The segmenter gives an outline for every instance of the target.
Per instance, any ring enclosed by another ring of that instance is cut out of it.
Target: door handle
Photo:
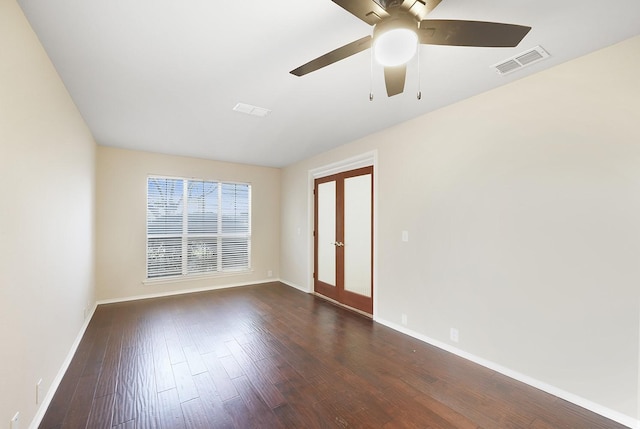
[[[331,243],[338,247],[343,247],[344,245],[344,243],[340,242],[333,242],[335,243]]]

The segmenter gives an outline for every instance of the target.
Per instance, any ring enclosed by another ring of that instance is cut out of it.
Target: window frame
[[[214,277],[220,277],[247,274],[253,272],[251,255],[252,243],[252,184],[248,182],[214,180],[189,177],[159,175],[150,174],[146,176],[145,187],[146,200],[145,211],[145,277],[144,284],[183,281]],[[150,196],[149,187],[151,179],[174,180],[181,181],[182,186],[181,217],[182,227],[180,233],[149,234],[149,208]],[[217,203],[217,209],[216,232],[190,232],[188,227],[189,221],[189,182],[197,182],[215,184],[218,192]],[[181,274],[168,274],[149,277],[149,244],[152,239],[179,239],[181,243]],[[247,187],[247,232],[223,232],[225,222],[223,222],[224,211],[222,202],[224,185],[242,185]],[[189,241],[195,238],[216,238],[216,270],[202,272],[189,272]],[[222,250],[224,239],[235,239],[246,240],[247,251],[246,256],[247,265],[238,268],[223,269],[224,254]]]

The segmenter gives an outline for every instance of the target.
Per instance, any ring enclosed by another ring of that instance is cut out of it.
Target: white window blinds
[[[147,183],[147,279],[246,270],[250,268],[250,244],[251,239],[250,216],[251,188],[249,184],[216,182],[196,180],[155,177],[149,177]]]

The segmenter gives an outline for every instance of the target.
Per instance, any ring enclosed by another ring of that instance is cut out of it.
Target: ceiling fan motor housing
[[[375,25],[373,33],[374,42],[381,35],[388,31],[396,29],[407,29],[416,32],[419,24],[413,16],[408,13],[401,11],[395,11],[392,15]]]
[[[373,48],[376,61],[380,64],[386,67],[396,67],[405,65],[409,60],[415,56],[418,47],[417,22],[412,16],[406,13],[398,11],[374,26]]]

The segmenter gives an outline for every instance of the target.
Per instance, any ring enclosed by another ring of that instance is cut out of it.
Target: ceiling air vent
[[[268,115],[271,111],[271,110],[243,103],[237,103],[233,109],[235,111],[251,115],[260,117],[264,117]]]
[[[491,67],[496,69],[497,73],[501,75],[505,75],[515,71],[549,57],[549,54],[540,46],[536,46],[536,47],[492,66]]]

